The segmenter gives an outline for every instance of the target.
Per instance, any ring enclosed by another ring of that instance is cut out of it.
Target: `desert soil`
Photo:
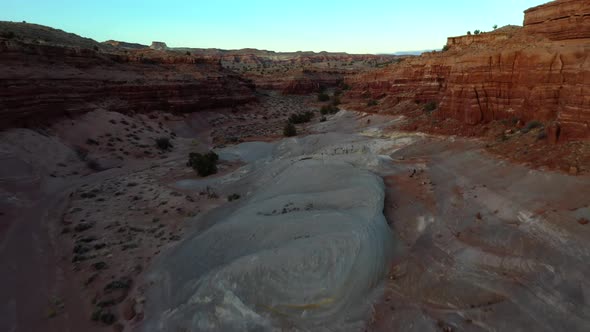
[[[182,116],[159,113],[126,115],[98,110],[74,120],[65,120],[41,130],[18,129],[1,132],[0,160],[4,163],[0,175],[0,263],[7,272],[0,275],[0,331],[74,331],[133,330],[145,319],[146,292],[150,285],[144,278],[155,260],[179,245],[201,217],[229,203],[227,198],[232,192],[214,185],[197,191],[177,186],[180,181],[200,178],[186,164],[188,153],[219,149],[247,141],[270,141],[281,139],[284,122],[291,113],[308,110],[315,102],[307,97],[287,97],[264,92],[260,104],[214,112]],[[536,169],[496,157],[487,141],[398,133],[399,117],[342,111],[321,124],[317,115],[310,126],[298,126],[300,135],[333,132],[353,134],[398,142],[379,151],[390,159],[388,167],[376,171],[386,184],[385,216],[401,248],[390,263],[391,272],[384,282],[385,292],[368,319],[366,330],[399,330],[418,331],[560,329],[583,330],[590,318],[585,298],[588,251],[584,248],[590,233],[590,205],[584,194],[590,191],[590,177]],[[217,178],[230,176],[247,162],[238,159],[222,161]],[[167,136],[174,147],[168,150],[157,149],[155,139]]]

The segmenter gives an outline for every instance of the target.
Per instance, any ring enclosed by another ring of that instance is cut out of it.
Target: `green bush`
[[[318,101],[323,102],[328,101],[330,99],[329,95],[328,95],[325,93],[321,93],[319,94],[318,95]]]
[[[448,51],[450,49],[449,45],[445,44],[442,49],[443,52]]]
[[[437,109],[437,105],[436,102],[432,101],[424,105],[424,111],[429,112],[431,112]]]
[[[156,145],[159,149],[164,150],[168,150],[172,148],[173,147],[171,143],[170,142],[169,138],[165,137],[161,137],[156,139]]]
[[[227,198],[229,202],[242,198],[241,197],[239,194],[235,193],[230,195]]]
[[[289,137],[296,136],[297,134],[296,128],[294,124],[288,121],[284,128],[283,132],[284,136]]]
[[[529,121],[521,130],[521,132],[526,134],[527,133],[533,129],[537,128],[541,128],[544,127],[543,123],[540,122],[536,120],[531,120],[533,121]]]
[[[303,123],[310,122],[314,115],[314,113],[310,111],[306,111],[308,112],[301,113],[297,113],[293,114],[288,118],[288,122],[295,124],[299,124]]]
[[[333,105],[325,105],[321,107],[320,112],[322,115],[333,114],[337,113],[339,110],[339,108]]]
[[[339,97],[335,96],[332,99],[331,104],[335,106],[336,106],[340,105],[341,101],[340,101]]]
[[[199,175],[205,177],[209,175],[217,173],[217,167],[216,165],[219,158],[215,152],[211,151],[206,154],[194,153],[189,153],[189,159],[187,163],[188,166],[193,168]]]

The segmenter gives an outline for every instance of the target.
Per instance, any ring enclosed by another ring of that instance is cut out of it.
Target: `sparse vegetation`
[[[471,31],[467,31],[467,35],[472,35]]]
[[[15,33],[11,31],[0,32],[0,37],[8,39],[12,39],[15,38]]]
[[[535,120],[531,120],[533,121],[529,121],[521,130],[521,133],[525,134],[532,130],[533,129],[540,128],[544,126],[542,122]]]
[[[91,145],[99,145],[99,142],[91,138],[89,138],[86,140],[86,144]]]
[[[331,103],[333,106],[337,106],[340,105],[341,101],[340,101],[339,97],[335,96],[332,99]]]
[[[320,118],[320,122],[326,122],[327,120],[325,116],[323,116]]]
[[[205,177],[217,173],[217,163],[219,158],[217,154],[211,150],[207,154],[195,153],[189,153],[189,159],[187,163],[188,166],[193,168],[199,175]]]
[[[377,100],[372,99],[367,102],[367,106],[371,107],[374,106],[378,105],[378,104]]]
[[[235,193],[232,194],[227,197],[228,202],[229,201],[230,202],[241,198],[241,196],[239,194]]]
[[[445,44],[442,49],[443,52],[448,51],[450,48],[448,44]]]
[[[474,30],[474,35],[478,35],[482,33],[482,31],[478,30]]]
[[[161,138],[157,138],[155,142],[156,142],[156,146],[161,150],[168,150],[173,148],[173,146],[170,141],[169,138],[165,137],[159,137]]]
[[[102,166],[100,164],[97,160],[91,159],[87,159],[86,162],[87,167],[92,170],[95,171],[99,171],[103,170]]]
[[[330,96],[325,93],[321,92],[323,93],[318,94],[318,101],[323,102],[330,100]]]
[[[496,23],[494,26],[493,24],[493,28],[495,31],[498,27],[498,26]]]
[[[343,84],[342,86],[342,90],[346,91],[349,90],[350,90],[350,86],[347,84]]]
[[[320,112],[322,115],[333,114],[337,113],[339,110],[340,109],[336,106],[332,105],[325,105],[321,107]]]
[[[547,133],[544,131],[540,131],[542,132],[539,132],[537,136],[537,140],[543,140],[547,138]]]
[[[295,124],[298,124],[310,122],[314,115],[314,113],[310,111],[306,111],[308,112],[301,113],[297,113],[293,114],[288,118],[288,122]]]
[[[433,101],[426,103],[423,108],[425,112],[431,112],[437,109],[437,103]]]
[[[284,136],[289,137],[296,136],[297,134],[296,128],[295,125],[291,122],[287,122],[287,123],[284,128],[283,132]]]

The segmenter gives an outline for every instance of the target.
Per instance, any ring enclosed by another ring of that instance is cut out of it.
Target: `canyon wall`
[[[152,50],[130,51],[122,53],[107,53],[85,48],[67,47],[25,43],[12,39],[0,39],[0,106],[1,128],[32,125],[65,115],[69,116],[99,108],[124,112],[137,112],[149,110],[161,110],[187,112],[220,107],[230,107],[256,100],[254,86],[251,82],[221,67],[218,58],[204,56],[200,57]]]
[[[450,40],[448,51],[429,53],[389,66],[385,69],[356,76],[349,81],[352,86],[352,97],[364,96],[378,99],[387,96],[394,104],[409,100],[419,104],[432,101],[438,103],[437,117],[453,118],[473,125],[501,119],[541,120],[552,124],[552,135],[563,141],[590,138],[590,40],[584,36],[590,36],[590,27],[580,21],[588,22],[589,16],[580,16],[576,13],[584,13],[590,2],[581,1],[557,1],[527,11],[526,22],[541,22],[532,26],[528,23],[525,28],[510,28],[484,34],[482,42],[470,43],[468,38]],[[567,33],[546,33],[554,28],[544,29],[545,23],[552,27],[555,22],[560,22],[561,29]],[[571,13],[572,19],[560,19],[564,13]]]
[[[567,40],[585,38],[590,38],[590,1],[580,0],[556,0],[543,5],[531,8],[525,11],[524,25],[527,32],[534,34],[540,34],[552,40]]]
[[[311,52],[303,52],[281,53],[251,49],[229,51],[199,50],[192,49],[192,53],[206,55],[214,55],[220,58],[222,66],[238,73],[245,78],[249,79],[260,89],[268,89],[281,91],[285,94],[306,94],[318,92],[325,88],[340,86],[345,78],[395,61],[397,57],[388,55],[354,54],[321,52],[317,53]]]

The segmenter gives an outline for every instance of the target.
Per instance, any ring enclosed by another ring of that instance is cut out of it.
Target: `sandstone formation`
[[[526,10],[525,15],[524,26],[528,33],[540,34],[552,40],[566,40],[590,38],[590,2],[581,0],[558,0]]]
[[[18,39],[0,39],[0,115],[3,120],[0,127],[20,126],[101,108],[115,111],[132,112],[152,110],[179,111],[183,112],[222,107],[231,107],[256,100],[253,84],[220,66],[218,58],[188,56],[175,52],[167,52],[151,50],[130,50],[123,53],[107,53],[94,49],[65,47],[25,43]]]
[[[370,303],[387,273],[388,263],[393,255],[394,240],[383,215],[384,186],[381,179],[365,168],[376,169],[389,165],[387,158],[377,154],[394,143],[389,140],[373,140],[358,136],[333,133],[285,140],[275,143],[245,143],[219,151],[222,159],[243,159],[250,164],[236,173],[217,180],[231,190],[250,193],[237,204],[206,217],[212,227],[189,234],[186,240],[166,256],[150,273],[152,282],[163,287],[152,287],[148,298],[146,331],[179,330],[222,331],[271,331],[282,330],[307,331],[325,330],[356,331],[362,328],[370,309]],[[177,185],[180,190],[198,191],[213,183],[210,179],[182,180]]]
[[[163,42],[153,41],[151,45],[150,46],[151,49],[158,50],[167,50],[168,48],[166,44],[166,43]]]
[[[438,116],[442,118],[450,117],[473,125],[501,119],[539,120],[546,122],[554,122],[561,141],[590,137],[590,64],[589,60],[590,40],[590,21],[585,13],[590,9],[588,1],[557,1],[528,10],[525,17],[525,29],[510,27],[481,35],[448,38],[449,51],[428,53],[390,66],[382,70],[361,74],[348,80],[353,86],[352,97],[386,98],[394,106],[406,100],[421,104],[433,101],[438,104]]]

